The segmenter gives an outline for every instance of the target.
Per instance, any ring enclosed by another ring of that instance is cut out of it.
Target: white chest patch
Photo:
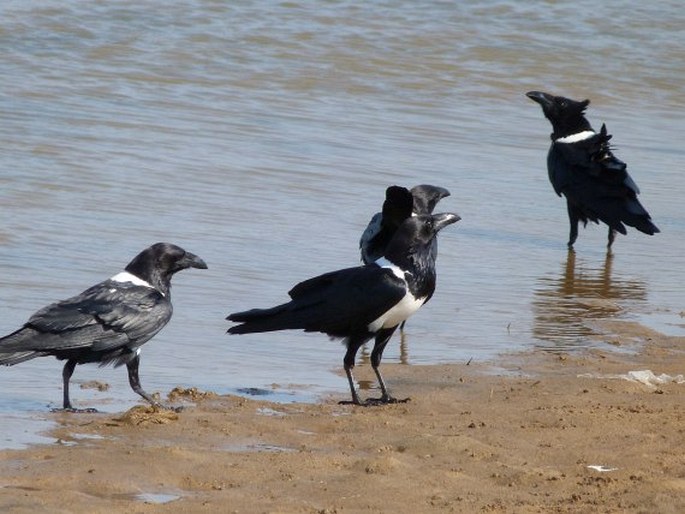
[[[408,287],[406,287],[406,294],[401,300],[390,309],[368,325],[369,331],[374,332],[382,328],[390,328],[398,325],[416,312],[425,302],[425,298],[415,298],[410,292]],[[405,272],[400,268],[384,258],[376,260],[376,264],[381,267],[390,269],[399,278],[406,283],[405,276]]]
[[[556,143],[573,143],[583,141],[592,137],[596,135],[595,131],[590,130],[586,130],[581,132],[560,138],[555,140]]]
[[[375,264],[380,267],[390,269],[396,276],[404,281],[405,279],[405,272],[398,266],[389,261],[384,256],[375,261]]]
[[[413,315],[423,304],[426,298],[416,299],[408,290],[404,297],[395,305],[389,310],[368,325],[369,331],[374,332],[382,328],[390,328],[398,325]]]
[[[131,283],[135,285],[156,289],[151,284],[144,280],[128,272],[124,271],[112,277],[109,279],[115,282],[126,283]]]

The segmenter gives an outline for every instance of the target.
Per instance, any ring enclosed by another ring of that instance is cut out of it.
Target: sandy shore
[[[54,414],[60,426],[52,435],[64,443],[0,452],[0,511],[25,513],[164,512],[281,512],[314,513],[371,512],[586,512],[685,513],[685,385],[670,381],[652,386],[619,377],[632,371],[649,370],[674,377],[685,370],[685,338],[666,337],[630,322],[608,322],[602,328],[611,335],[612,349],[567,354],[531,353],[504,356],[493,364],[422,366],[387,365],[383,368],[390,387],[399,396],[410,395],[410,403],[368,408],[338,405],[335,397],[317,404],[282,404],[181,390],[180,398],[195,403],[179,414],[153,411],[141,406],[120,414]],[[360,366],[358,379],[372,374],[368,366]]]

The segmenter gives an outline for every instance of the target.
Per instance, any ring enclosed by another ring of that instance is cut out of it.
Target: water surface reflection
[[[570,250],[561,266],[561,274],[556,277],[547,276],[540,278],[534,293],[533,307],[534,315],[533,333],[535,338],[550,344],[541,346],[551,349],[561,349],[588,345],[588,337],[594,333],[589,321],[619,316],[629,302],[645,302],[647,298],[647,286],[642,280],[612,276],[613,253],[607,252],[602,264],[594,265],[577,258],[575,252]]]

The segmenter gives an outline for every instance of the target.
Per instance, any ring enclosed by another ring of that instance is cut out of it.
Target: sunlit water
[[[588,321],[604,317],[637,320],[672,334],[683,334],[682,273],[685,250],[684,196],[685,16],[680,2],[625,2],[621,8],[596,2],[394,2],[48,1],[39,3],[6,0],[0,8],[0,210],[0,332],[16,330],[40,306],[73,295],[120,270],[139,251],[155,241],[172,241],[205,258],[210,270],[185,271],[174,278],[174,319],[142,352],[141,377],[146,390],[167,392],[177,385],[221,392],[269,391],[275,400],[312,400],[324,391],[347,397],[347,384],[339,374],[344,349],[322,335],[290,332],[234,337],[225,336],[228,312],[283,302],[288,289],[301,279],[358,263],[357,240],[370,216],[380,208],[387,185],[437,184],[452,190],[437,210],[458,212],[464,219],[440,234],[439,285],[433,300],[408,323],[405,343],[391,342],[383,361],[416,364],[481,360],[511,349],[587,347]],[[617,240],[613,258],[605,258],[605,227],[582,229],[574,256],[565,250],[568,229],[564,201],[556,197],[546,177],[545,160],[551,129],[538,107],[523,95],[532,88],[593,101],[588,114],[596,129],[606,122],[616,147],[643,192],[641,198],[663,233],[651,238],[633,231]],[[61,362],[40,359],[0,371],[0,446],[15,446],[27,441],[10,419],[25,416],[30,427],[34,416],[60,404]],[[139,401],[127,384],[125,370],[77,367],[72,394],[77,404],[114,412]],[[96,378],[112,385],[106,393],[79,389],[78,383]],[[616,308],[598,307],[597,299],[610,301]]]

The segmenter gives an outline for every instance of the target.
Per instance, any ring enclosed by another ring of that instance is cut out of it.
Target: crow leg
[[[355,383],[352,371],[355,365],[356,354],[361,346],[366,340],[363,338],[357,338],[355,337],[348,340],[346,353],[343,360],[344,368],[348,381],[352,399],[351,401],[340,401],[339,404],[344,404],[365,405],[361,401],[356,389]]]
[[[63,382],[63,409],[52,409],[53,412],[87,413],[92,413],[99,412],[93,408],[77,409],[72,406],[69,393],[70,379],[74,371],[77,364],[76,360],[68,359],[64,366],[62,374]]]
[[[140,360],[138,355],[135,355],[131,360],[126,363],[128,373],[129,383],[134,392],[138,394],[151,404],[153,407],[160,408],[169,408],[154,399],[145,391],[143,389],[140,383],[139,376],[139,364]]]
[[[611,250],[612,245],[615,239],[616,234],[616,230],[612,229],[614,228],[609,227],[608,232],[608,239],[607,250]]]
[[[62,376],[63,380],[63,410],[73,410],[72,403],[71,405],[69,391],[70,379],[75,369],[77,361],[69,359],[65,364],[63,368]]]
[[[386,329],[381,329],[376,336],[374,348],[371,355],[371,361],[372,367],[376,375],[382,393],[382,397],[369,401],[376,403],[396,403],[409,401],[407,399],[399,400],[393,397],[389,392],[381,374],[379,368],[383,352],[392,335],[397,327],[393,327]]]
[[[348,381],[351,393],[352,399],[351,401],[340,401],[339,404],[347,404],[362,405],[360,398],[356,390],[354,378],[352,372],[352,368],[345,365],[345,372],[347,376]]]
[[[399,325],[399,329],[401,334],[404,335],[404,330],[406,322],[406,320]]]
[[[567,201],[567,207],[570,225],[569,242],[568,240],[567,247],[572,248],[577,239],[578,233],[578,224],[580,220],[580,217],[571,203]]]

